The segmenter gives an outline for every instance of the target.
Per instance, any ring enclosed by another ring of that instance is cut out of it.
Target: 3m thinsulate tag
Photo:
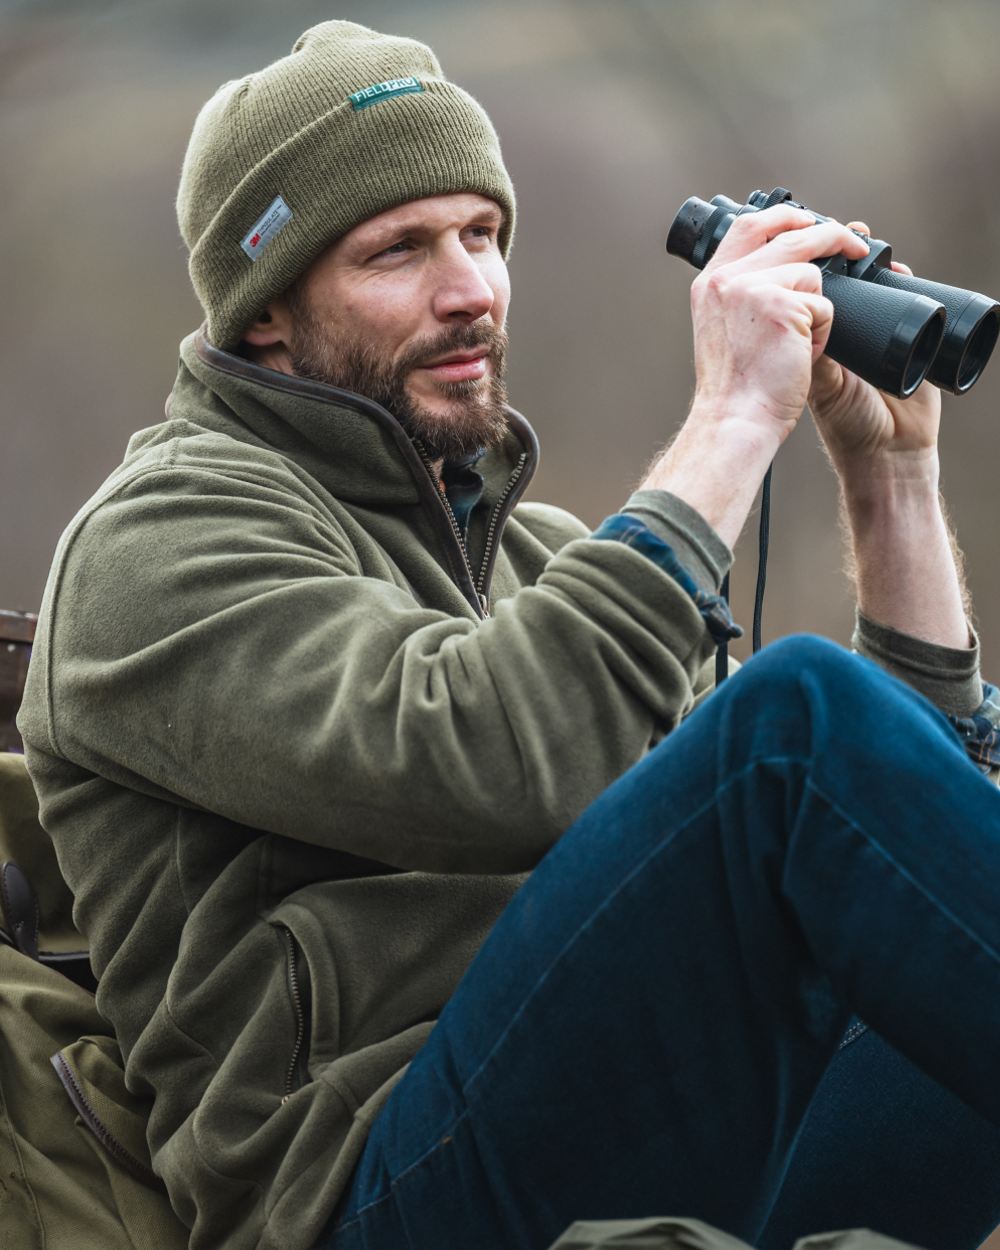
[[[404,94],[423,91],[424,87],[414,76],[390,80],[371,85],[350,95],[349,98],[355,111],[366,108],[387,99]]]
[[[277,196],[265,212],[254,224],[241,243],[242,248],[253,262],[268,244],[284,227],[292,218],[293,214],[281,196]]]

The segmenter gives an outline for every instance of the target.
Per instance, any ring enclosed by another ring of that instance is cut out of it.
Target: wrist
[[[713,437],[721,437],[752,452],[758,449],[766,457],[768,464],[794,427],[795,423],[773,415],[764,404],[743,393],[732,395],[712,395],[698,388],[695,394],[685,426],[711,433]]]
[[[885,452],[855,459],[845,458],[833,462],[849,513],[882,514],[901,509],[911,512],[922,507],[937,511],[939,498],[940,466],[936,446],[916,451]]]
[[[716,532],[728,548],[734,547],[764,474],[783,440],[779,429],[749,417],[743,412],[720,412],[717,408],[696,404],[673,441],[650,468],[641,488],[667,491],[698,512]]]

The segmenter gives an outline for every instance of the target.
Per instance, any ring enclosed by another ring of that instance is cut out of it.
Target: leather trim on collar
[[[420,477],[426,477],[422,463],[405,431],[397,419],[385,408],[364,396],[325,383],[277,372],[214,346],[208,339],[203,325],[196,334],[194,344],[196,353],[203,362],[211,367],[270,389],[349,407],[372,418],[388,429],[410,463],[420,468]],[[506,406],[509,427],[521,443],[528,456],[521,489],[516,492],[519,496],[536,470],[540,450],[537,436],[528,422],[516,409]]]

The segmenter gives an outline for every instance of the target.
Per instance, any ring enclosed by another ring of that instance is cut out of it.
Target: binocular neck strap
[[[766,575],[769,538],[771,483],[773,463],[768,468],[762,483],[758,541],[758,562],[752,633],[752,650],[755,655],[762,647],[761,634],[763,605],[766,583]],[[728,644],[724,642],[718,644],[715,667],[715,680],[716,688],[728,675]],[[728,571],[723,580],[720,593],[728,604],[730,600],[730,575]]]

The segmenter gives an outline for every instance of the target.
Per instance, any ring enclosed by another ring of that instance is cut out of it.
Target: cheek
[[[342,299],[337,310],[337,321],[344,331],[355,340],[393,350],[411,334],[409,306],[405,293],[396,289],[380,288],[369,288]]]

